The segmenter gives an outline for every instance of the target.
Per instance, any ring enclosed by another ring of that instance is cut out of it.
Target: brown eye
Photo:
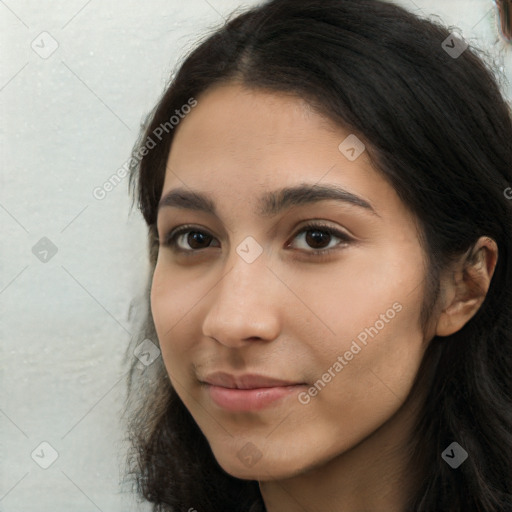
[[[170,247],[179,252],[194,252],[209,247],[214,237],[204,231],[194,229],[189,226],[184,226],[179,229],[174,231],[165,237],[165,241],[162,245]]]
[[[317,256],[325,255],[339,248],[345,247],[353,240],[350,236],[343,232],[326,225],[316,224],[310,224],[303,227],[294,235],[293,240],[302,238],[303,247],[297,247],[300,251],[310,255]],[[184,226],[171,232],[165,239],[162,245],[169,247],[176,252],[192,254],[199,251],[213,246],[211,245],[215,238],[207,232],[198,229],[191,226]],[[332,241],[336,242],[333,247],[328,247]],[[292,246],[289,243],[287,247]]]
[[[316,229],[314,230],[308,230],[306,235],[305,240],[308,244],[314,248],[318,249],[319,248],[323,248],[323,244],[330,242],[331,238],[331,234],[326,231]]]
[[[301,251],[309,255],[318,256],[326,255],[332,251],[346,246],[354,240],[347,234],[341,231],[326,225],[316,224],[308,224],[300,229],[294,236],[294,240],[302,237],[303,247],[298,247]],[[327,247],[335,239],[340,240],[331,247]]]
[[[211,242],[212,238],[211,236],[202,232],[196,231],[189,231],[185,241],[190,245],[191,248],[196,249],[200,249],[204,248],[205,243],[207,247],[210,242]]]

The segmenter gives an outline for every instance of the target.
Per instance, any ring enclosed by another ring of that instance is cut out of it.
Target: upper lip
[[[203,379],[203,382],[213,385],[227,388],[238,389],[250,389],[272,387],[296,385],[300,383],[296,382],[283,380],[256,374],[248,374],[236,376],[222,372],[216,372],[210,374]]]

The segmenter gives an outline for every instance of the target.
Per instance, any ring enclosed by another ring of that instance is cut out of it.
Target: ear
[[[448,336],[458,331],[476,314],[486,297],[498,258],[498,247],[494,240],[487,237],[481,237],[472,248],[457,261],[451,269],[449,275],[443,278],[441,285],[443,292],[443,301],[442,310],[438,318],[436,329],[436,336]]]

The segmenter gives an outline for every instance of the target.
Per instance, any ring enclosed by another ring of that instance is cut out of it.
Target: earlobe
[[[458,331],[474,316],[482,304],[485,297],[454,301],[447,309],[443,310],[439,318],[436,330],[436,335],[441,337],[444,336],[448,336]]]
[[[451,335],[463,328],[466,323],[475,315],[485,300],[496,265],[498,256],[498,249],[495,241],[487,237],[481,237],[470,251],[463,256],[455,265],[455,269],[452,268],[452,273],[441,283],[444,290],[444,301],[443,308],[439,316],[436,328],[436,335],[441,337]]]

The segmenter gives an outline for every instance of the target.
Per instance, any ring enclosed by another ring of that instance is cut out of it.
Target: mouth
[[[306,386],[306,383],[279,379],[260,375],[248,374],[236,377],[223,372],[216,372],[205,377],[202,381],[210,398],[215,404],[223,409],[231,411],[249,411],[260,410],[273,404],[282,403],[283,399],[292,396]]]

